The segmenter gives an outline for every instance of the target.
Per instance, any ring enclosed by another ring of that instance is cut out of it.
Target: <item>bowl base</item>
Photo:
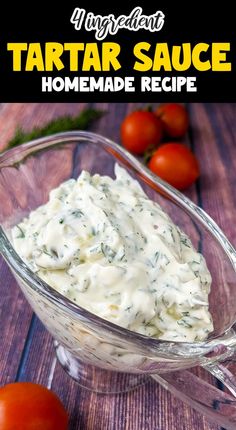
[[[138,374],[131,374],[120,372],[105,370],[98,367],[86,364],[77,358],[56,341],[54,343],[57,358],[65,371],[70,376],[83,388],[100,394],[118,394],[130,391],[146,383],[149,379],[148,375]]]

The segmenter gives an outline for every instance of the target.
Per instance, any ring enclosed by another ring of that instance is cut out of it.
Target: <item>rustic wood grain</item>
[[[32,313],[5,263],[0,260],[0,321],[1,333],[0,356],[0,385],[16,380],[28,380],[38,382],[50,387],[59,394],[70,414],[70,430],[219,430],[218,426],[208,423],[205,418],[175,398],[151,380],[135,391],[122,395],[110,396],[96,395],[80,388],[65,373],[55,360],[52,339],[37,318]],[[236,244],[236,231],[234,227],[236,200],[235,188],[236,182],[235,131],[235,105],[231,104],[192,105],[188,105],[192,128],[188,142],[194,149],[200,161],[202,174],[198,185],[186,192],[197,204],[201,204],[220,225],[232,241]],[[85,106],[81,104],[40,104],[0,104],[0,120],[1,140],[0,149],[4,148],[14,132],[15,126],[20,125],[27,130],[36,125],[41,125],[55,117],[66,114],[76,114]],[[119,142],[119,126],[124,115],[142,105],[115,103],[113,104],[100,104],[99,108],[107,111],[106,116],[93,126],[93,130]],[[211,377],[202,370],[196,369],[198,374],[213,382]]]

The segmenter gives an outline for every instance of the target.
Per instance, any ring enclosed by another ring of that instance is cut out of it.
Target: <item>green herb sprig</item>
[[[78,130],[85,130],[89,128],[93,122],[101,117],[105,114],[105,111],[101,111],[96,109],[89,109],[85,109],[76,116],[75,117],[67,116],[60,117],[53,120],[48,123],[42,127],[35,127],[32,131],[28,132],[24,132],[22,128],[18,127],[14,136],[9,142],[7,148],[11,148],[34,139],[65,131]]]

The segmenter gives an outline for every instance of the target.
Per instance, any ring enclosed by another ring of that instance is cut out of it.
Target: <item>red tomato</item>
[[[163,123],[163,128],[166,135],[173,138],[179,138],[185,135],[188,129],[189,123],[189,117],[185,107],[179,104],[173,103],[168,104],[164,104],[159,106],[156,111],[156,115],[160,118]]]
[[[121,137],[123,145],[126,149],[135,154],[142,154],[146,151],[148,147],[152,146],[156,146],[159,144],[162,137],[162,126],[161,122],[154,113],[146,111],[137,111],[128,115],[124,120],[121,125]]]
[[[192,185],[199,176],[200,172],[198,162],[195,156],[187,147],[180,143],[172,143],[172,142],[163,145],[157,149],[150,160],[148,165],[151,170],[152,171],[164,180],[173,186],[180,190],[184,189]]]
[[[68,430],[68,416],[60,400],[53,392],[42,386],[37,384],[26,382],[19,382],[6,385],[0,388],[0,430]]]

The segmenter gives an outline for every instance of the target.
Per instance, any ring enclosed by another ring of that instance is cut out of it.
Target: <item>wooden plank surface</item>
[[[50,387],[58,393],[70,413],[70,430],[215,430],[219,430],[218,426],[208,423],[205,418],[172,396],[154,382],[150,381],[138,389],[127,394],[112,396],[99,396],[79,388],[65,373],[55,359],[51,336],[47,332],[32,312],[5,264],[1,259],[0,264],[0,325],[1,329],[0,358],[0,385],[16,380],[24,380],[38,382]],[[220,225],[232,242],[236,245],[235,215],[236,211],[236,138],[236,104],[190,104],[188,108],[191,119],[191,131],[187,139],[200,160],[202,174],[199,183],[186,192],[188,196],[203,207]],[[76,114],[83,108],[84,104],[35,104],[0,104],[0,126],[1,136],[0,149],[4,148],[18,124],[29,130],[36,125],[41,125],[55,117],[65,114]],[[120,124],[126,113],[142,105],[122,104],[92,104],[107,111],[106,115],[93,126],[93,130],[119,142],[119,130]]]

